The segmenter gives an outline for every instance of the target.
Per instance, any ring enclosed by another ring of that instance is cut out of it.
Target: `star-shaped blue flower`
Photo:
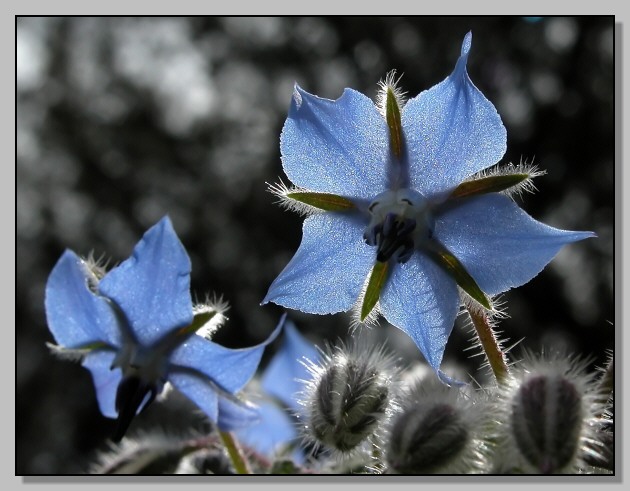
[[[91,371],[101,412],[107,417],[119,419],[114,441],[122,438],[133,417],[149,404],[169,382],[196,404],[222,430],[227,431],[250,423],[256,416],[255,409],[235,396],[255,374],[265,346],[277,336],[280,326],[260,345],[243,349],[228,349],[212,342],[196,333],[216,312],[200,310],[194,313],[190,290],[191,263],[167,216],[147,231],[134,250],[132,256],[106,274],[70,250],[65,251],[51,272],[46,286],[45,303],[48,326],[62,352],[79,353],[84,367]]]
[[[282,167],[295,188],[280,185],[273,190],[288,207],[306,212],[302,242],[294,257],[271,285],[263,303],[270,302],[309,313],[326,314],[358,309],[361,321],[377,311],[412,338],[428,362],[438,373],[446,344],[463,298],[470,299],[491,311],[491,297],[527,282],[539,273],[564,245],[595,235],[590,232],[575,232],[556,229],[534,220],[503,192],[533,176],[519,167],[505,174],[486,171],[503,157],[506,150],[506,131],[497,110],[471,82],[466,67],[472,36],[469,32],[464,39],[460,56],[450,77],[405,103],[392,77],[383,82],[378,106],[362,93],[347,88],[336,101],[315,97],[296,85],[288,117],[281,133]]]

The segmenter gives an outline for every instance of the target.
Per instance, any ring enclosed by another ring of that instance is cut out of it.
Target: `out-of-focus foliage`
[[[100,416],[88,372],[48,355],[44,342],[51,341],[45,322],[43,295],[47,275],[66,246],[83,255],[109,253],[114,264],[128,256],[138,236],[167,212],[193,262],[192,288],[202,299],[206,292],[218,292],[231,304],[229,328],[218,331],[215,341],[235,348],[261,341],[277,322],[282,310],[274,305],[258,306],[269,286],[300,243],[302,219],[275,206],[265,184],[280,176],[279,135],[288,110],[294,82],[323,97],[336,98],[348,86],[374,97],[378,81],[392,68],[403,75],[400,86],[412,95],[433,85],[450,73],[463,35],[472,29],[476,45],[468,65],[472,79],[497,108],[509,133],[505,162],[533,161],[548,174],[536,180],[539,192],[518,202],[536,219],[560,228],[595,231],[599,237],[566,249],[532,282],[504,296],[509,317],[498,325],[504,336],[538,351],[542,346],[561,345],[569,352],[591,356],[601,366],[614,341],[613,258],[614,212],[614,17],[541,18],[535,21],[518,17],[468,17],[104,18],[17,18],[17,77],[16,474],[82,473],[111,433],[113,423]],[[193,422],[181,417],[180,399],[171,398],[170,404],[152,406],[132,430],[157,424],[171,431],[191,427],[204,428],[206,423],[192,414]],[[293,315],[312,340],[347,336],[348,316],[321,316]],[[468,359],[469,331],[456,325],[447,347],[444,362],[456,361],[475,374],[479,359]],[[391,326],[382,325],[379,333],[400,355],[420,359],[412,342]]]

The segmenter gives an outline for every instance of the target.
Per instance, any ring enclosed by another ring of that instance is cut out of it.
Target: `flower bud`
[[[594,388],[594,376],[586,371],[585,361],[578,362],[570,357],[556,355],[539,359],[528,353],[523,361],[513,369],[511,382],[503,388],[500,400],[502,426],[504,430],[503,443],[497,455],[498,471],[544,474],[580,473],[587,457],[598,457],[601,445],[597,431],[602,405],[598,402]]]
[[[561,376],[546,375],[540,376],[536,375],[521,384],[512,401],[512,409],[511,426],[515,441],[520,452],[532,466],[544,474],[554,473],[569,464],[578,449],[583,413],[580,393],[572,382]]]
[[[484,452],[485,444],[477,436],[483,429],[484,410],[481,399],[474,401],[457,387],[448,387],[432,379],[414,383],[400,402],[400,411],[393,415],[385,439],[384,455],[388,468],[388,472],[404,474],[467,473],[477,473],[483,470],[485,463]]]
[[[342,345],[324,354],[321,365],[308,367],[314,378],[307,383],[302,404],[306,407],[305,416],[306,421],[305,428],[307,438],[330,450],[345,454],[353,451],[374,434],[380,424],[387,415],[391,397],[390,384],[391,386],[390,358],[380,349],[347,347]]]

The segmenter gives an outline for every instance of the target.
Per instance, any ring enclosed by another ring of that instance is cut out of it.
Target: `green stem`
[[[506,384],[509,372],[507,360],[501,348],[493,330],[491,321],[487,312],[479,311],[475,309],[467,308],[467,310],[471,319],[482,348],[485,354],[491,369],[499,385]]]
[[[223,431],[218,431],[224,446],[228,453],[237,474],[252,474],[250,467],[240,447],[231,432]]]

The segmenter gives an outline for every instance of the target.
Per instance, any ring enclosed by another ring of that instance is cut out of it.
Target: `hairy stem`
[[[507,360],[494,333],[491,318],[487,312],[467,307],[467,310],[482,348],[488,361],[490,367],[499,385],[506,383],[509,372]]]
[[[231,432],[223,431],[218,431],[224,446],[227,451],[237,474],[250,474],[252,473],[247,460],[244,455],[241,448]]]
[[[611,357],[608,362],[598,382],[597,391],[601,404],[605,404],[609,399],[613,393],[614,389],[614,367],[613,358]]]

